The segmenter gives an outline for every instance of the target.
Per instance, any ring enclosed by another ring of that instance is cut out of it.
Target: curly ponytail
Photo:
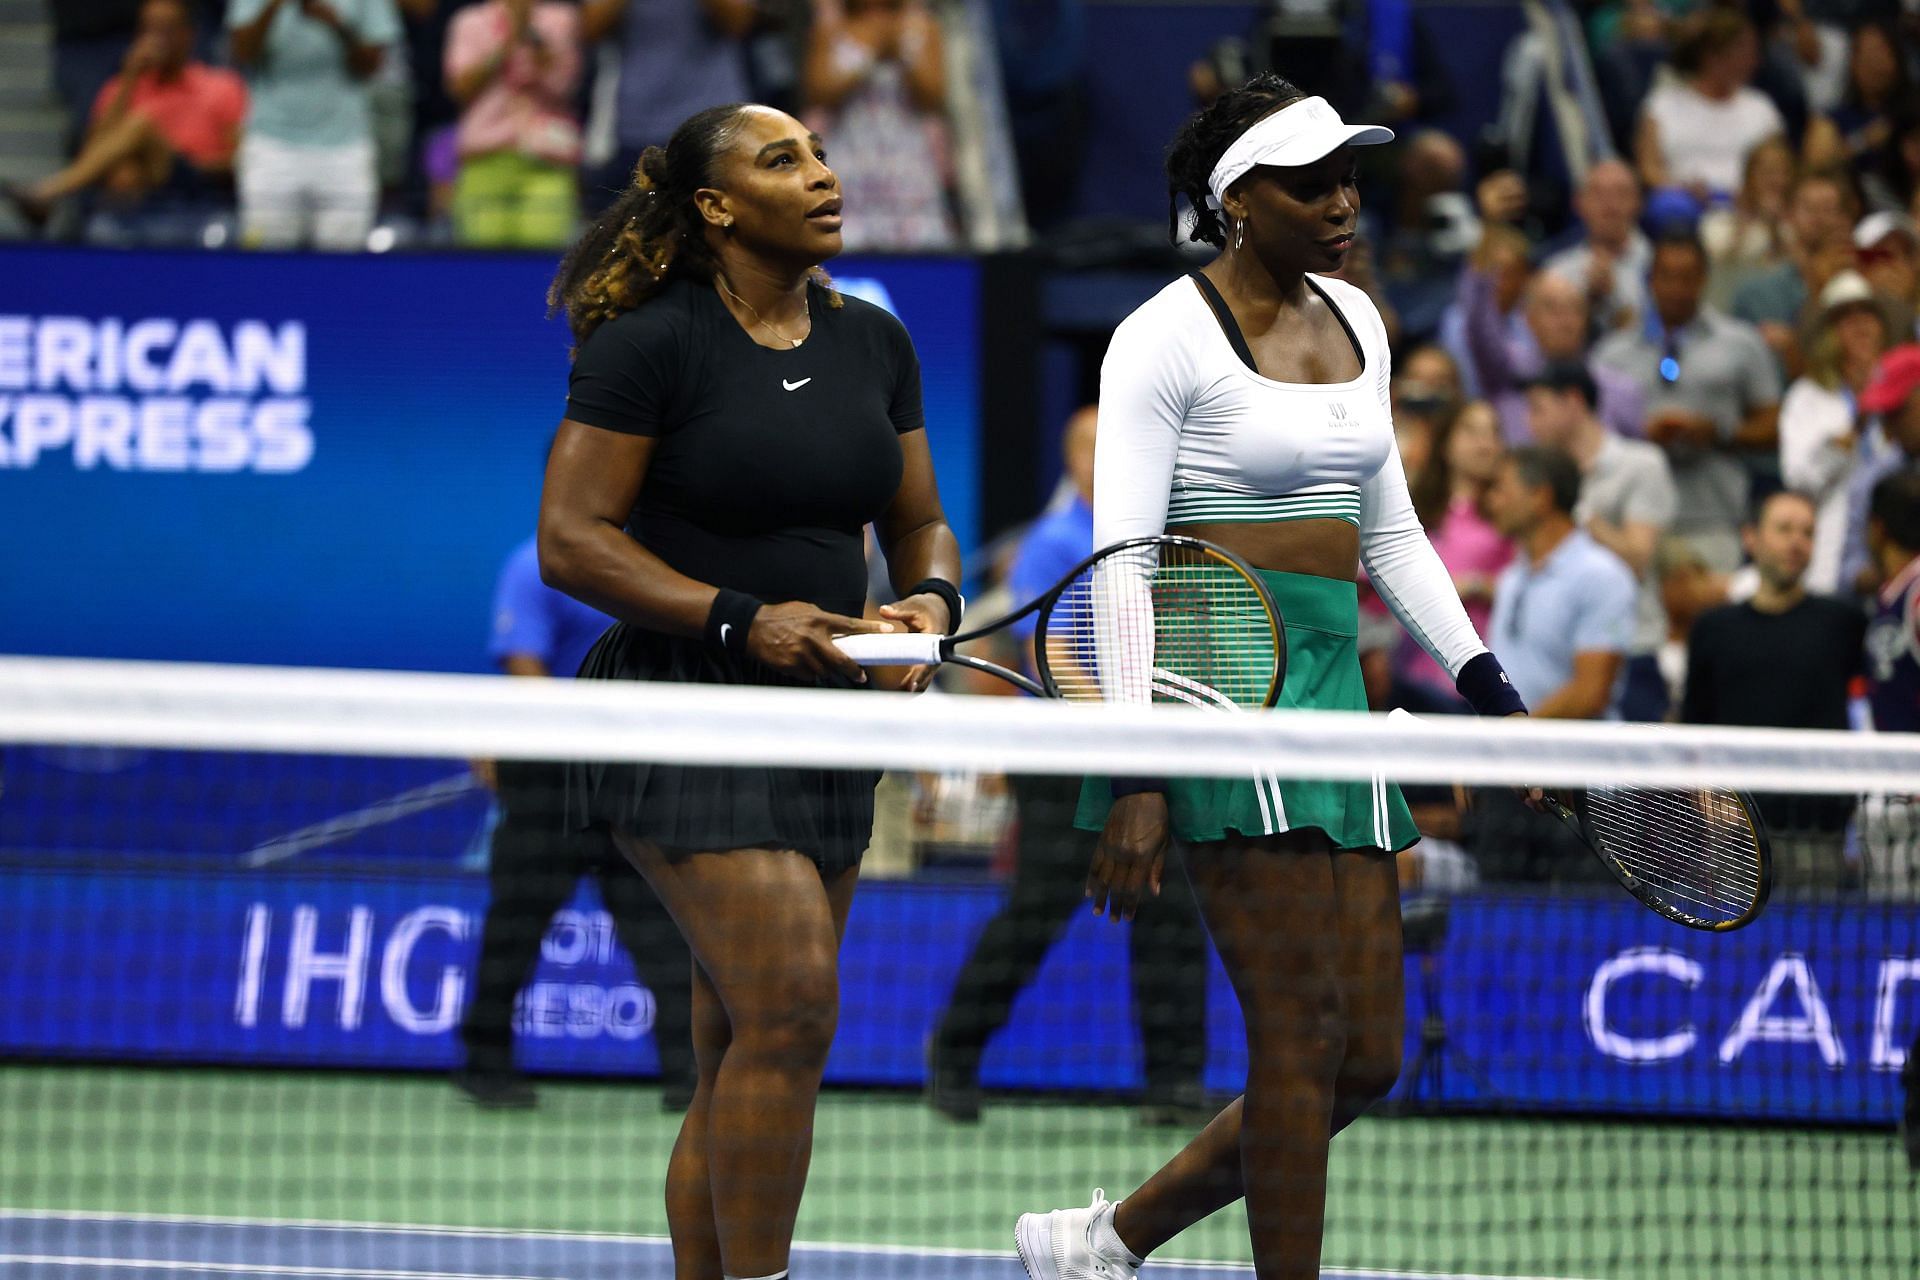
[[[680,124],[665,148],[649,147],[642,153],[631,183],[565,255],[548,291],[549,315],[565,313],[577,348],[602,324],[647,302],[670,279],[681,275],[705,283],[713,281],[719,267],[706,238],[706,224],[692,201],[697,190],[716,186],[717,161],[735,141],[751,104],[731,103],[703,110]],[[815,269],[815,278],[830,288],[826,275]],[[836,293],[829,301],[837,307],[841,300]]]
[[[1185,197],[1192,210],[1191,238],[1221,248],[1226,246],[1226,229],[1219,210],[1212,205],[1209,184],[1212,172],[1235,139],[1259,120],[1278,109],[1309,96],[1303,89],[1275,73],[1260,74],[1240,87],[1221,94],[1214,102],[1188,119],[1169,148],[1165,164],[1169,194],[1169,237],[1178,242],[1179,198]]]

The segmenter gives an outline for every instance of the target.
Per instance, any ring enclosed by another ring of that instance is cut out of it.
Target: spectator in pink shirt
[[[583,70],[578,6],[558,0],[486,0],[457,12],[449,29],[444,63],[448,93],[462,108],[457,134],[460,165],[453,203],[455,234],[461,244],[485,247],[554,248],[571,240],[578,214],[576,168],[581,152],[581,130],[574,102]]]
[[[230,183],[235,150],[247,107],[246,86],[236,74],[192,60],[194,32],[190,13],[182,0],[147,0],[140,10],[139,27],[119,74],[104,86],[95,101],[88,134],[77,156],[66,168],[32,185],[6,187],[4,193],[32,225],[44,225],[59,200],[86,190],[102,190],[123,208],[135,206],[162,190],[188,197],[221,191]]]
[[[1412,480],[1414,507],[1477,629],[1483,633],[1489,624],[1494,580],[1512,557],[1512,545],[1497,531],[1484,513],[1484,498],[1498,471],[1505,452],[1499,420],[1490,402],[1471,401],[1438,424],[1429,461]],[[1397,656],[1397,682],[1403,699],[1423,710],[1465,710],[1451,679],[1433,660],[1411,643],[1403,643]]]

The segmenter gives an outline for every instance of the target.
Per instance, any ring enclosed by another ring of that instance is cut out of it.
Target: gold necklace
[[[792,338],[782,333],[763,318],[756,308],[731,290],[724,277],[716,276],[721,288],[731,298],[749,311],[760,325],[777,338],[789,343],[791,347],[797,348],[803,344],[804,338]],[[803,299],[804,314],[810,328],[810,302]]]

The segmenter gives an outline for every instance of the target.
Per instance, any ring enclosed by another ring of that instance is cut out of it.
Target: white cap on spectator
[[[1854,234],[1856,249],[1865,250],[1873,248],[1889,237],[1896,234],[1902,234],[1912,243],[1920,247],[1920,231],[1912,220],[1902,213],[1890,211],[1882,211],[1868,215],[1857,224]]]
[[[1823,316],[1829,317],[1842,308],[1858,304],[1878,305],[1877,295],[1865,277],[1856,271],[1849,269],[1836,273],[1818,295]]]

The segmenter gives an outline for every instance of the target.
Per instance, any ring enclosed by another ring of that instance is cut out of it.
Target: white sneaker
[[[1016,1226],[1016,1247],[1030,1280],[1138,1280],[1138,1273],[1125,1256],[1116,1252],[1099,1252],[1093,1243],[1095,1224],[1114,1212],[1114,1205],[1105,1199],[1103,1190],[1095,1189],[1091,1206],[1084,1209],[1065,1209],[1021,1215]]]

